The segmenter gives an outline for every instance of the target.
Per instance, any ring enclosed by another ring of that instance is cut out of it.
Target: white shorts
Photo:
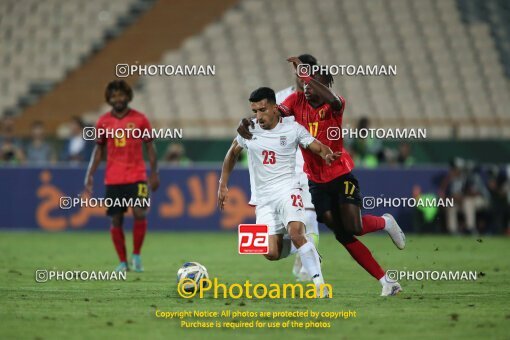
[[[260,204],[262,200],[259,196],[255,212],[256,214],[256,223],[268,225],[269,235],[282,234],[287,233],[287,227],[290,222],[294,221],[298,221],[305,224],[305,209],[302,200],[302,189],[292,189],[284,194],[281,194],[277,197]]]
[[[312,202],[311,194],[310,193],[308,183],[308,179],[306,178],[306,174],[302,174],[305,176],[305,180],[301,182],[302,194],[302,200],[305,207],[305,209],[310,209],[315,210],[315,208]]]
[[[312,233],[319,234],[317,217],[309,188],[307,175],[302,171],[299,176],[300,176],[300,183],[302,191],[302,200],[305,208],[306,222],[305,224],[306,228],[306,233]]]

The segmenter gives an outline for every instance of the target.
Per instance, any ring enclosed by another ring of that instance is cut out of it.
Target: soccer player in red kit
[[[355,260],[369,273],[382,284],[382,296],[396,295],[401,289],[400,284],[388,278],[382,268],[373,257],[369,249],[355,237],[379,230],[386,230],[397,247],[402,250],[405,246],[405,236],[393,217],[386,213],[382,217],[370,215],[361,216],[361,195],[357,179],[351,172],[354,167],[354,162],[348,153],[343,147],[343,141],[340,132],[345,104],[344,98],[336,95],[330,88],[333,82],[333,77],[326,72],[313,75],[297,74],[305,81],[304,92],[295,92],[289,95],[280,106],[281,113],[287,116],[291,115],[295,117],[296,121],[309,130],[313,137],[329,147],[335,152],[341,151],[342,155],[340,160],[330,166],[303,148],[302,152],[305,161],[304,170],[308,177],[310,191],[319,221],[325,223],[334,233],[336,238],[348,251]],[[248,122],[244,119],[238,131],[244,138],[248,138]],[[302,62],[296,57],[292,57],[287,60],[293,63],[297,70]]]
[[[128,103],[133,99],[133,92],[130,86],[123,80],[114,80],[107,85],[105,93],[106,102],[112,106],[112,110],[102,115],[96,123],[96,145],[92,155],[85,179],[85,192],[92,193],[93,176],[102,159],[103,155],[106,155],[106,170],[104,182],[106,186],[106,198],[126,202],[134,202],[132,209],[134,218],[132,268],[137,272],[143,271],[140,254],[147,227],[147,200],[149,196],[145,163],[143,157],[143,145],[145,144],[150,164],[151,171],[149,182],[152,192],[159,187],[159,180],[156,151],[152,139],[146,136],[150,135],[151,126],[145,115],[129,107]],[[112,219],[112,224],[110,229],[111,237],[120,261],[117,271],[124,271],[129,270],[127,259],[123,225],[124,215],[128,207],[115,205],[108,207],[107,213]],[[132,133],[136,129],[136,133]]]

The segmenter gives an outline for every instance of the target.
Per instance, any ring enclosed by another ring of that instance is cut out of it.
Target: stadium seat
[[[54,84],[63,79],[68,72],[78,67],[103,39],[106,32],[117,25],[117,20],[122,16],[127,14],[129,9],[139,0],[99,0],[86,2],[77,0],[61,1],[45,1],[29,0],[23,1],[5,0],[0,3],[0,12],[2,16],[0,22],[0,27],[2,46],[0,50],[0,59],[2,63],[2,69],[22,68],[21,72],[0,72],[0,85],[16,81],[16,90],[8,93],[9,99],[0,101],[0,113],[13,108],[21,97],[28,95],[32,85],[45,84]]]
[[[134,105],[146,111],[160,126],[175,120],[187,125],[195,119],[210,120],[211,124],[194,125],[190,134],[198,136],[232,137],[239,119],[250,113],[246,98],[255,87],[267,85],[279,90],[294,84],[291,68],[285,60],[289,56],[307,52],[316,55],[322,64],[380,64],[396,65],[398,74],[394,77],[358,77],[337,75],[333,88],[347,99],[346,116],[355,118],[368,115],[381,124],[387,119],[401,120],[400,124],[415,126],[417,121],[435,131],[431,135],[444,136],[452,133],[452,129],[433,122],[440,119],[457,122],[463,126],[458,135],[466,137],[488,136],[487,124],[482,129],[473,117],[480,117],[496,126],[500,120],[508,119],[510,80],[510,25],[508,4],[503,1],[428,0],[424,1],[397,0],[362,2],[355,0],[323,0],[315,3],[304,0],[293,1],[241,0],[238,4],[226,11],[220,19],[204,28],[202,32],[185,40],[177,49],[166,52],[159,63],[170,64],[216,64],[216,75],[208,77],[140,77]],[[100,0],[92,2],[68,1],[64,2],[27,0],[23,2],[7,0],[0,3],[0,9],[7,14],[0,22],[3,45],[0,51],[0,62],[4,71],[0,75],[0,111],[17,105],[33,84],[58,82],[81,63],[116,27],[117,21],[142,0]],[[223,120],[226,125],[218,127],[216,123]],[[267,8],[276,15],[267,16]]]

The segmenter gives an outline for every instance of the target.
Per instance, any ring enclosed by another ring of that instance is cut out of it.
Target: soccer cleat
[[[303,282],[312,281],[311,277],[307,272],[302,265],[301,259],[299,254],[296,254],[296,256],[292,272],[295,277],[297,282]]]
[[[302,268],[298,274],[296,276],[296,281],[299,282],[307,282],[312,281],[312,279],[310,275],[308,274],[304,268]]]
[[[394,296],[401,292],[403,290],[398,282],[394,282],[392,283],[384,284],[382,290],[381,296]]]
[[[386,213],[382,216],[384,216],[389,219],[388,225],[384,228],[385,230],[391,238],[393,242],[396,246],[398,248],[401,250],[405,248],[406,242],[405,234],[404,233],[394,218],[391,214]]]
[[[295,259],[292,271],[293,275],[297,278],[298,278],[299,274],[303,268],[301,260],[299,253],[298,252],[295,256]]]
[[[116,267],[115,272],[124,272],[129,271],[129,270],[128,266],[126,262],[122,262]]]
[[[133,268],[135,272],[141,272],[145,271],[143,269],[141,258],[142,257],[138,254],[133,254],[132,257],[132,268]]]
[[[323,293],[321,296],[320,292],[320,288],[318,291],[318,295],[320,295],[316,298],[331,298],[331,295],[328,289],[326,288],[328,287],[324,287],[323,291],[321,292]]]
[[[312,280],[311,276],[310,276],[302,265],[301,259],[299,254],[296,254],[296,256],[292,272],[295,277],[297,282],[305,282],[312,281]],[[317,251],[319,235],[312,233],[309,234],[307,234],[307,239],[308,241],[313,243],[316,249],[319,256],[319,259],[322,265],[322,257],[318,250]]]

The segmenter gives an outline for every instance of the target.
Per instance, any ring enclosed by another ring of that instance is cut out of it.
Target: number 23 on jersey
[[[262,152],[263,158],[264,156],[263,164],[266,165],[271,164],[275,164],[276,162],[276,155],[274,151],[263,150]]]

